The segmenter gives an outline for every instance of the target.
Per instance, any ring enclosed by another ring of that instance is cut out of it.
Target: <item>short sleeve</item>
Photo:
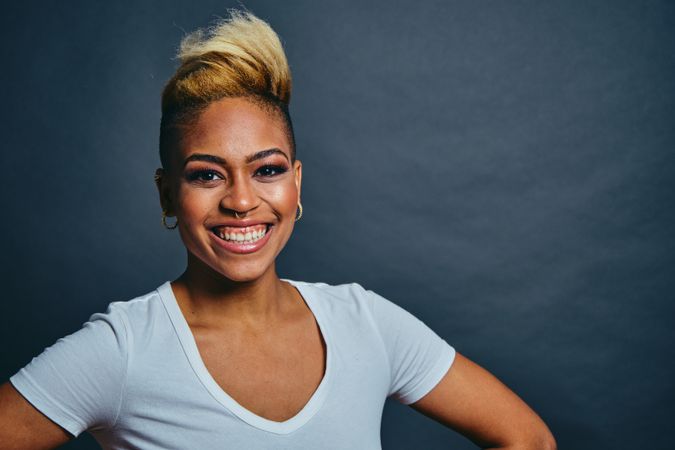
[[[93,314],[80,330],[59,339],[11,377],[10,382],[29,402],[50,419],[76,437],[84,431],[111,427],[115,424],[121,403],[122,390],[125,382],[127,363],[127,339],[124,312],[114,308],[113,302],[105,314],[99,313]]]
[[[373,317],[382,338],[390,366],[391,379],[388,395],[406,405],[416,402],[434,388],[447,372],[453,363],[455,356],[455,349],[419,319],[401,307],[372,291],[366,290],[370,300]]]

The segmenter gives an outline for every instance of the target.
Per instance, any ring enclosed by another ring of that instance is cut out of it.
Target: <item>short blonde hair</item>
[[[199,29],[185,36],[181,41],[177,56],[181,64],[164,88],[162,95],[162,116],[160,128],[160,157],[163,167],[168,167],[170,148],[209,104],[226,97],[246,97],[272,112],[279,113],[285,123],[291,146],[291,159],[295,161],[295,142],[288,108],[291,94],[291,75],[286,56],[279,38],[270,25],[249,12],[231,9],[228,17],[205,29]]]

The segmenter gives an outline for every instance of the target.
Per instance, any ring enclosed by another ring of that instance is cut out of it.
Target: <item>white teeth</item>
[[[244,234],[242,233],[232,233],[219,231],[217,234],[222,239],[239,243],[251,243],[255,242],[265,236],[266,232],[266,228],[256,231],[250,231]]]

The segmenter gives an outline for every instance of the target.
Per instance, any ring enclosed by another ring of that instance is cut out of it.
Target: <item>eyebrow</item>
[[[183,166],[187,165],[188,162],[193,161],[203,161],[215,163],[226,166],[228,164],[224,159],[214,155],[207,154],[195,153],[186,158]],[[246,157],[246,162],[247,164],[257,160],[262,159],[274,154],[279,154],[283,156],[288,160],[287,154],[281,150],[277,148],[272,148],[260,151]]]

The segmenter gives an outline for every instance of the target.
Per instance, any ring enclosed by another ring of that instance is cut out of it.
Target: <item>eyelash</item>
[[[264,169],[270,169],[276,171],[276,173],[269,175],[262,175],[265,177],[271,177],[285,173],[287,170],[287,168],[283,166],[277,165],[264,165],[259,168],[256,172],[258,172]]]
[[[187,179],[191,182],[208,183],[216,180],[213,179],[207,180],[202,179],[202,176],[207,175],[215,175],[220,176],[217,171],[208,169],[199,169],[192,171],[188,172]],[[265,178],[269,178],[280,175],[286,172],[287,168],[282,166],[276,165],[264,165],[259,168],[256,173],[266,169],[270,169],[277,172],[270,175],[261,175]]]

